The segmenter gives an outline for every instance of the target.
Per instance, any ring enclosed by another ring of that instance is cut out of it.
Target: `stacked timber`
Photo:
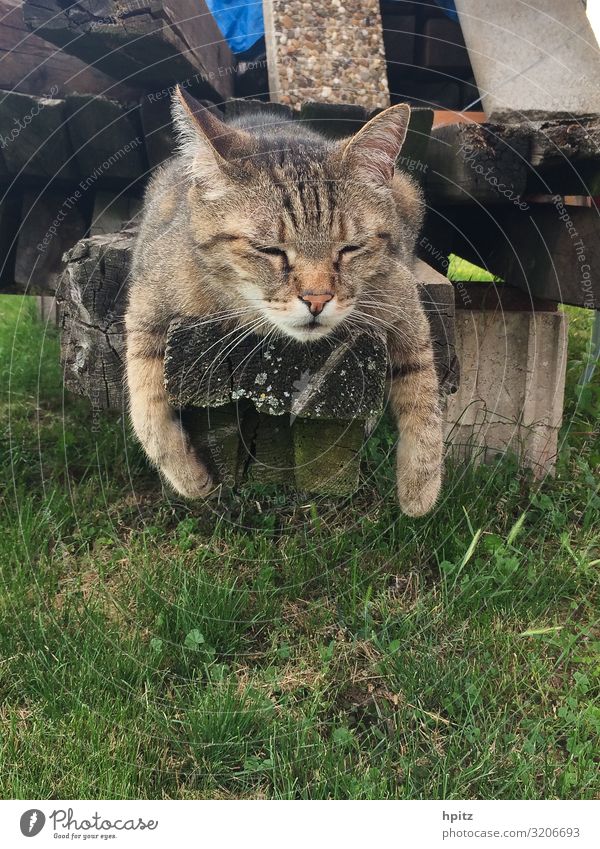
[[[144,90],[129,83],[116,81],[96,67],[57,47],[38,33],[32,32],[24,21],[22,0],[0,0],[0,90],[19,92],[23,94],[62,97],[77,92],[92,95],[104,95],[122,102],[134,101],[140,98]]]
[[[421,254],[444,271],[451,253],[468,260],[493,275],[493,282],[456,281],[456,335],[463,376],[459,392],[447,402],[446,435],[456,456],[488,460],[510,452],[538,478],[553,470],[558,450],[567,356],[567,316],[557,308],[559,302],[597,310],[600,304],[598,209],[593,199],[600,192],[600,117],[596,116],[549,116],[543,120],[514,123],[458,123],[434,128],[430,138],[424,183],[429,201],[429,216],[420,244]]]
[[[84,236],[118,229],[137,213],[150,169],[172,153],[169,104],[174,85],[181,82],[199,97],[219,102],[233,94],[235,60],[203,1],[177,0],[173,3],[112,2],[89,0],[73,4],[0,0],[0,163],[0,291],[53,294],[62,268],[61,256]]]

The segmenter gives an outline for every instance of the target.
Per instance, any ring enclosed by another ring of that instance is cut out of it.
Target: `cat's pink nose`
[[[315,293],[311,292],[304,292],[298,297],[306,303],[312,315],[318,315],[323,309],[325,304],[331,300],[334,296],[332,292]]]

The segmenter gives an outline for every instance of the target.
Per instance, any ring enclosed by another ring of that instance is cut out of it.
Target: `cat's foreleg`
[[[214,488],[212,479],[207,469],[192,447],[188,435],[181,426],[176,413],[169,404],[163,378],[163,363],[166,340],[166,328],[144,324],[138,315],[130,309],[126,317],[127,341],[126,367],[131,421],[135,432],[149,459],[162,473],[166,479],[177,492],[188,498],[206,497]]]
[[[426,316],[421,310],[413,325],[398,328],[398,332],[389,344],[390,362],[390,405],[396,421],[399,435],[396,465],[398,499],[403,513],[413,517],[424,515],[432,509],[436,502],[441,488],[443,457],[443,432],[438,380],[434,365],[432,345]]]

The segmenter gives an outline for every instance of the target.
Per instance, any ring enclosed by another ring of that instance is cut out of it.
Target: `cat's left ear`
[[[191,175],[206,182],[219,183],[231,170],[228,166],[234,166],[237,161],[251,154],[252,137],[244,131],[227,124],[214,115],[212,111],[194,98],[181,86],[177,86],[172,101],[172,112],[179,148],[187,164]]]
[[[398,104],[387,109],[375,116],[354,136],[343,143],[342,160],[369,182],[376,185],[388,184],[393,179],[395,162],[400,153],[406,137],[411,112],[409,104]]]

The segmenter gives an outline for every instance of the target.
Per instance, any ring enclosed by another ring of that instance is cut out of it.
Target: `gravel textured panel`
[[[272,99],[295,107],[308,100],[361,105],[371,109],[390,106],[381,20],[378,0],[332,0],[319,6],[306,0],[265,0],[265,16],[269,79]]]

